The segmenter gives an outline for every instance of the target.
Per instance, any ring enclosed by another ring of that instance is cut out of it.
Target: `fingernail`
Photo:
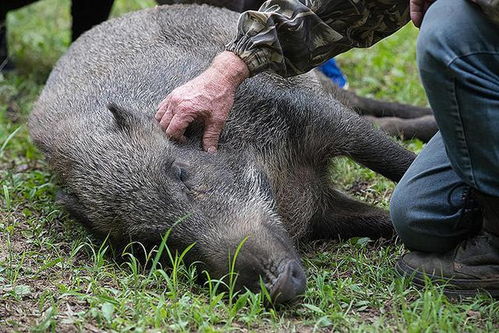
[[[216,152],[216,148],[212,146],[213,147],[209,147],[207,151],[209,153],[215,153]]]

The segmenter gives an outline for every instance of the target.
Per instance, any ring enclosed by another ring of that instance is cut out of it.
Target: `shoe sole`
[[[419,289],[423,289],[425,286],[425,281],[429,279],[438,286],[445,283],[452,283],[452,285],[445,285],[443,291],[446,296],[453,298],[460,298],[473,297],[479,294],[487,294],[494,298],[499,299],[499,289],[493,289],[479,288],[475,289],[465,288],[460,288],[460,285],[466,285],[475,281],[482,284],[485,280],[470,280],[454,279],[445,281],[444,279],[432,278],[431,276],[418,271],[405,264],[401,259],[396,263],[395,268],[396,272],[402,277],[409,278],[414,285]]]

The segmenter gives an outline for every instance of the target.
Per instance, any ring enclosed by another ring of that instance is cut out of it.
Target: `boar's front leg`
[[[413,161],[416,155],[395,142],[385,134],[379,130],[374,128],[373,125],[358,117],[356,121],[358,124],[352,129],[345,128],[343,134],[345,139],[343,145],[339,146],[339,152],[350,157],[357,162],[393,181],[399,181]]]
[[[415,154],[407,150],[390,138],[380,130],[375,128],[372,124],[339,103],[332,106],[323,97],[315,96],[309,100],[316,99],[315,103],[308,103],[305,112],[301,114],[307,119],[302,141],[306,150],[315,154],[315,158],[330,158],[336,156],[346,156],[393,181],[399,181],[414,159]]]

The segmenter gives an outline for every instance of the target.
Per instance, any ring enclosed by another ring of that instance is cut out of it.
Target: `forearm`
[[[249,11],[242,14],[239,21],[238,33],[234,41],[227,45],[227,50],[235,53],[245,62],[249,69],[251,76],[263,71],[272,71],[284,76],[291,76],[303,73],[319,65],[330,58],[354,47],[368,47],[383,38],[391,34],[407,23],[409,19],[408,0],[360,0],[355,3],[349,0],[271,0],[264,3],[258,11]]]
[[[211,65],[206,71],[211,71],[218,78],[225,81],[228,84],[235,87],[239,86],[245,79],[249,77],[250,73],[248,68],[246,64],[242,61],[240,57],[231,52],[225,51],[218,55],[214,58]]]

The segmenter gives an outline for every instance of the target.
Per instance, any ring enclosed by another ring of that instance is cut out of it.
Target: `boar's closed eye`
[[[176,179],[182,182],[188,187],[189,187],[188,183],[187,182],[189,174],[188,173],[189,165],[183,162],[180,162],[176,161],[171,165],[171,170]]]

